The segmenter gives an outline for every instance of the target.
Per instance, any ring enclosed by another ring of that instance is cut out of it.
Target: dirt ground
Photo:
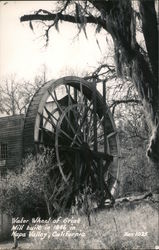
[[[31,242],[30,241],[26,239],[27,240],[19,240],[18,245],[19,246],[15,249],[19,250],[30,249],[34,249]],[[1,243],[0,241],[0,250],[8,250],[13,249],[14,245],[12,240],[8,241],[5,241]]]

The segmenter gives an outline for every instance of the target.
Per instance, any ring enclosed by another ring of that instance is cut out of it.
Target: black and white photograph
[[[158,59],[159,0],[55,0],[53,1],[0,1],[0,250],[18,249],[47,250],[61,249],[80,250],[88,249],[119,250],[148,250],[159,249],[159,98]]]

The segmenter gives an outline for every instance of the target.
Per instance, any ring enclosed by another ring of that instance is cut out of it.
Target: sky
[[[76,25],[68,23],[64,23],[60,25],[60,32],[58,32],[54,29],[51,30],[50,35],[50,41],[47,49],[45,46],[45,39],[42,35],[44,34],[44,30],[42,27],[38,26],[33,23],[34,31],[29,28],[29,23],[20,23],[20,16],[31,13],[36,10],[43,8],[49,10],[53,9],[56,5],[56,1],[13,1],[7,3],[3,0],[0,4],[0,79],[2,80],[12,75],[16,75],[19,79],[32,80],[37,75],[38,75],[44,64],[47,70],[46,74],[48,79],[57,78],[73,73],[80,74],[80,72],[90,72],[97,67],[98,63],[103,59],[103,56],[109,49],[105,39],[106,31],[102,31],[99,35],[95,35],[95,28],[89,25],[87,28],[88,40],[85,37],[84,33],[81,33],[78,37],[76,36],[78,31]],[[98,39],[100,47],[97,44],[96,39]]]

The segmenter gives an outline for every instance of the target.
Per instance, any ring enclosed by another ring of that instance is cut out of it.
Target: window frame
[[[6,164],[8,156],[8,144],[4,142],[0,142],[0,168],[2,168],[6,166]]]

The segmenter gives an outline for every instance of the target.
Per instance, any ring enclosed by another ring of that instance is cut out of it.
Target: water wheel
[[[24,155],[30,152],[35,152],[39,149],[41,145],[54,148],[55,152],[57,165],[64,182],[69,183],[70,179],[74,178],[74,188],[77,190],[84,182],[91,179],[92,183],[96,183],[95,188],[99,187],[103,193],[105,192],[109,194],[108,199],[110,195],[115,195],[118,180],[119,168],[118,163],[119,151],[118,136],[112,116],[106,104],[105,99],[96,89],[96,85],[78,77],[69,76],[71,77],[64,77],[55,81],[50,81],[43,85],[35,94],[31,101],[25,118],[23,138],[24,144]]]

